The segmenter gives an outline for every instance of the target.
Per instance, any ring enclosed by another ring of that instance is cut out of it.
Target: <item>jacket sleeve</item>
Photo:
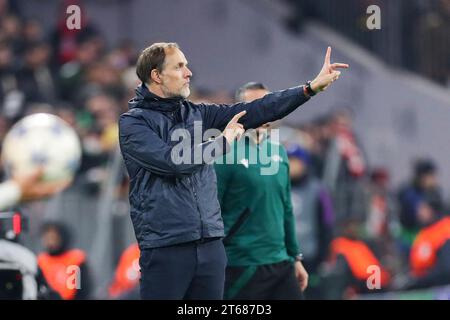
[[[229,146],[224,137],[220,136],[215,139],[194,146],[180,147],[182,142],[174,146],[169,145],[161,139],[158,135],[144,120],[129,114],[125,114],[120,117],[119,124],[119,139],[121,151],[125,161],[131,159],[139,165],[147,170],[163,176],[178,176],[189,175],[193,173],[202,166],[206,164],[212,163],[214,159],[224,154],[229,150]],[[189,150],[190,154],[184,154],[185,150]]]
[[[223,131],[228,123],[234,115],[242,111],[246,110],[247,114],[241,118],[240,123],[242,123],[245,129],[256,128],[266,123],[280,119],[284,117],[293,111],[299,106],[309,100],[304,94],[301,86],[267,94],[266,96],[248,103],[238,103],[231,105],[202,104],[200,109],[202,113],[203,124],[205,130],[213,128]]]

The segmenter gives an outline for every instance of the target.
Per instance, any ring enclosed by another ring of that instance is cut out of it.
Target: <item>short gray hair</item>
[[[161,74],[165,60],[166,54],[166,49],[171,48],[179,48],[177,43],[163,43],[155,43],[143,50],[140,55],[137,61],[136,68],[136,73],[138,77],[143,83],[147,83],[151,82],[150,72],[155,68]]]

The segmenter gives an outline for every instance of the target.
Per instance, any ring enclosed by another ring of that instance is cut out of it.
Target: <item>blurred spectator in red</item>
[[[428,221],[428,210],[424,209],[423,205],[424,203],[435,210],[437,214],[441,214],[444,207],[441,191],[437,178],[437,168],[433,161],[429,159],[421,159],[415,163],[412,181],[407,185],[401,188],[399,193],[400,215],[400,221],[403,228],[403,236],[405,244],[410,244],[415,236],[419,228],[423,226],[424,222]]]
[[[116,269],[113,283],[109,286],[109,297],[116,299],[139,299],[139,292],[138,287],[140,276],[140,271],[139,262],[140,252],[137,243],[132,243],[122,254]]]
[[[368,237],[373,239],[385,237],[389,231],[389,220],[394,213],[395,210],[393,200],[390,196],[388,188],[389,178],[389,174],[385,168],[376,168],[371,172],[370,181],[368,188],[368,214],[366,222],[366,230]]]
[[[342,224],[341,235],[332,241],[330,247],[330,257],[326,264],[322,286],[323,297],[331,299],[350,299],[358,294],[374,292],[380,292],[389,289],[391,280],[391,276],[381,263],[374,251],[368,244],[361,240],[361,222],[355,219],[350,219]],[[373,279],[371,275],[375,276]]]
[[[442,218],[433,208],[425,203],[421,203],[421,210],[426,210],[426,214],[423,215],[422,222],[425,227],[420,230],[412,246],[410,256],[410,264],[413,277],[408,283],[408,289],[444,285],[450,283],[450,217],[446,216]]]
[[[332,195],[336,213],[336,220],[338,224],[350,217],[361,217],[365,213],[363,187],[362,189],[363,178],[367,171],[366,162],[361,148],[358,143],[352,128],[352,122],[349,110],[342,110],[335,113],[329,121],[331,136],[327,142],[327,147],[324,159],[323,172],[323,181],[330,191]]]
[[[48,284],[54,290],[65,300],[84,299],[88,299],[90,294],[90,281],[85,252],[79,249],[70,249],[70,235],[67,226],[56,222],[48,222],[42,226],[41,235],[42,245],[45,251],[38,256],[38,263]],[[73,287],[67,285],[72,283]],[[80,269],[71,269],[75,267]]]
[[[399,272],[403,264],[399,255],[396,241],[400,231],[400,227],[398,215],[398,208],[395,197],[389,189],[389,174],[387,168],[374,168],[370,175],[370,181],[366,187],[366,191],[367,215],[365,219],[365,234],[364,238],[373,245],[382,263],[391,271]]]
[[[95,38],[99,35],[94,27],[89,23],[87,12],[85,11],[81,0],[65,0],[60,3],[59,18],[57,25],[51,36],[51,41],[54,49],[55,59],[60,66],[68,62],[78,59],[79,55],[80,44],[86,41],[87,38]],[[68,16],[66,10],[71,5],[77,5],[80,9],[80,29],[67,29],[67,18]]]

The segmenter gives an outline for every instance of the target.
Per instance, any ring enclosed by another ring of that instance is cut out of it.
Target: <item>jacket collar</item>
[[[129,107],[130,109],[138,107],[141,108],[145,108],[165,112],[172,112],[178,110],[185,99],[181,97],[171,98],[164,98],[160,97],[149,91],[146,85],[143,83],[135,89],[136,95],[134,98],[129,101]]]

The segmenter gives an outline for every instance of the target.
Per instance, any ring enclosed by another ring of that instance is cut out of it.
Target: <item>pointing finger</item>
[[[234,122],[237,123],[241,117],[245,115],[246,113],[245,109],[244,111],[242,111],[237,114],[232,118],[230,122]]]
[[[328,65],[330,64],[331,52],[331,48],[332,47],[328,46],[325,57],[325,59],[324,63]]]

